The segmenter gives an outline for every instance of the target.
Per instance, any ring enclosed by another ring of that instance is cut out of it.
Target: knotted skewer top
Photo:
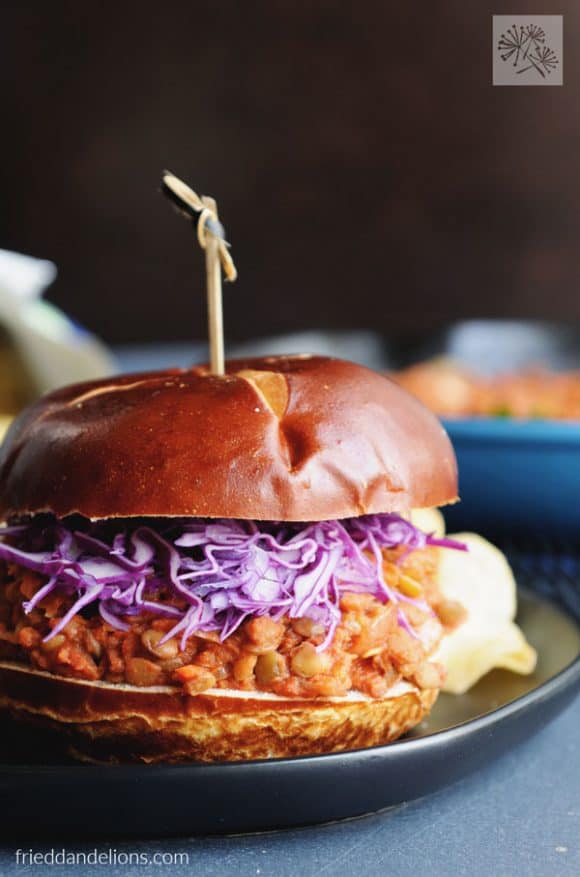
[[[197,227],[197,235],[200,246],[205,250],[207,245],[206,231],[213,235],[218,241],[218,251],[221,263],[226,279],[231,282],[237,280],[237,271],[229,251],[229,246],[225,238],[225,229],[219,220],[216,201],[208,196],[200,196],[185,183],[169,171],[164,171],[162,178],[162,191],[185,217],[194,221]]]
[[[170,172],[165,170],[162,177],[162,191],[185,217],[193,222],[196,227],[198,241],[206,255],[206,264],[209,338],[210,344],[210,364],[212,373],[220,375],[224,373],[223,321],[221,287],[221,270],[223,269],[226,279],[232,282],[237,279],[237,272],[229,251],[229,246],[225,238],[225,230],[219,219],[216,201],[208,196],[200,196],[185,183]]]

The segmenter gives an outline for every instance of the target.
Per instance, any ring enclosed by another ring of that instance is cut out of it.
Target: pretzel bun
[[[449,439],[437,419],[414,398],[385,377],[363,367],[333,358],[299,355],[228,362],[226,376],[209,375],[205,367],[123,376],[65,387],[46,395],[13,422],[0,451],[0,517],[5,519],[49,510],[60,517],[76,512],[93,519],[144,516],[187,516],[299,521],[332,519],[442,505],[457,499],[456,461]]]
[[[438,689],[420,690],[408,683],[399,683],[385,699],[374,700],[358,695],[343,698],[296,700],[252,692],[217,690],[191,696],[171,687],[139,688],[129,685],[68,679],[4,661],[0,666],[0,710],[14,718],[32,721],[67,734],[75,757],[91,761],[149,762],[224,761],[296,756],[340,751],[388,743],[418,724],[429,711],[438,696]]]

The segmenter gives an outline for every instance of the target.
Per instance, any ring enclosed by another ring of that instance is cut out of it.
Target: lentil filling
[[[21,661],[37,669],[72,678],[145,686],[175,685],[191,696],[211,688],[270,692],[281,696],[306,698],[342,696],[354,690],[375,698],[383,697],[394,684],[405,679],[421,688],[440,688],[444,678],[443,667],[429,659],[445,629],[455,628],[466,616],[461,605],[444,599],[438,587],[436,574],[440,547],[429,546],[407,553],[404,548],[383,549],[385,579],[396,593],[413,597],[422,596],[431,609],[430,613],[411,604],[404,607],[409,629],[399,625],[395,603],[381,601],[367,593],[343,592],[340,601],[341,618],[328,648],[316,650],[325,640],[324,626],[307,617],[274,619],[262,614],[246,620],[222,642],[217,631],[192,633],[182,650],[178,636],[162,641],[175,622],[144,611],[137,617],[127,616],[128,630],[115,629],[89,606],[73,617],[60,632],[47,641],[43,641],[73,605],[75,597],[56,592],[50,593],[26,615],[22,603],[31,599],[48,578],[12,563],[0,563],[3,584],[0,588],[0,657]]]

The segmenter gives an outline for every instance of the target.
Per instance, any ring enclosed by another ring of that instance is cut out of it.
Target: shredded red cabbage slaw
[[[27,614],[53,591],[77,599],[45,639],[54,637],[85,607],[93,606],[107,623],[120,630],[130,629],[126,619],[146,613],[176,619],[164,640],[179,634],[183,650],[189,637],[197,632],[218,631],[222,642],[246,619],[256,615],[296,618],[307,617],[323,624],[327,633],[319,651],[329,646],[340,619],[339,600],[342,592],[367,592],[383,602],[397,603],[399,624],[415,635],[405,616],[404,603],[412,603],[430,612],[426,602],[393,591],[384,578],[382,549],[405,546],[408,552],[430,545],[466,550],[462,543],[424,533],[408,521],[394,514],[379,514],[341,520],[309,523],[278,523],[220,519],[167,519],[133,522],[112,520],[92,523],[78,518],[60,521],[49,515],[39,515],[26,522],[1,529],[0,559],[48,577],[48,581],[23,606]]]

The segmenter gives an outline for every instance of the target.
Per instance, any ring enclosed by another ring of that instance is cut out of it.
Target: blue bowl
[[[536,420],[531,421],[497,418],[471,418],[443,420],[458,458],[460,503],[446,510],[447,525],[453,529],[470,529],[503,534],[531,533],[580,540],[580,423]]]

